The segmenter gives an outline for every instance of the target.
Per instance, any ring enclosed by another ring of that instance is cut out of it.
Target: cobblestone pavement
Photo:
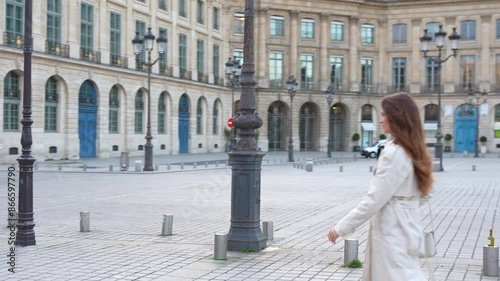
[[[151,173],[119,172],[105,172],[110,160],[95,160],[77,163],[71,168],[68,162],[60,172],[56,166],[41,165],[34,176],[34,206],[36,246],[16,247],[15,273],[8,272],[9,228],[0,228],[1,259],[0,280],[169,280],[176,281],[199,280],[360,280],[363,270],[343,268],[343,240],[334,245],[327,241],[327,232],[336,222],[358,203],[366,191],[371,177],[370,166],[376,165],[373,159],[361,159],[315,165],[312,173],[296,168],[270,153],[263,159],[261,183],[261,220],[274,222],[274,238],[263,251],[256,253],[229,252],[227,261],[213,260],[214,233],[229,231],[230,215],[231,170],[229,166],[213,164],[182,170],[178,167]],[[487,236],[492,227],[500,237],[499,201],[500,197],[500,159],[495,155],[484,158],[464,158],[458,156],[444,159],[445,172],[435,174],[436,179],[434,199],[432,205],[438,243],[438,255],[429,260],[437,280],[499,280],[499,277],[482,277],[482,247],[488,243]],[[366,223],[349,237],[360,240],[359,257],[363,261],[368,227]],[[174,218],[173,236],[161,236],[163,214],[172,214]],[[90,211],[91,232],[79,232],[80,211]],[[202,156],[190,162],[213,161],[225,156]],[[2,164],[0,174],[1,185],[7,182],[7,166]],[[0,205],[7,209],[7,194],[4,188],[4,194],[0,194]],[[426,226],[430,227],[427,209],[422,208],[422,219]],[[83,173],[78,165],[83,163],[96,166]],[[1,218],[7,225],[7,210]],[[422,270],[427,273],[427,267],[422,259]]]

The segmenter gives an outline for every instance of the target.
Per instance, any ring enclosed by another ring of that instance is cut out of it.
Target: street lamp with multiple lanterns
[[[482,92],[478,91],[469,92],[468,96],[470,104],[475,106],[477,110],[476,112],[477,114],[476,138],[475,143],[475,153],[474,157],[479,157],[479,130],[480,110],[480,106],[483,104],[487,103],[487,97],[488,93],[484,89]],[[474,100],[475,97],[475,102]]]
[[[240,61],[233,57],[228,60],[225,65],[226,67],[225,71],[226,77],[229,81],[229,85],[232,89],[231,115],[234,119],[235,112],[234,95],[237,80],[241,75],[241,70]],[[229,146],[229,152],[235,147],[236,143],[236,130],[233,126],[231,129],[231,134]]]
[[[328,133],[327,152],[327,157],[329,158],[333,157],[331,155],[331,138],[332,140],[331,131],[331,118],[330,114],[331,110],[331,106],[333,102],[334,88],[331,86],[329,86],[326,91],[326,98],[328,105],[328,120],[329,118],[328,127]]]
[[[144,44],[146,50],[148,54],[147,62],[144,63],[147,67],[148,79],[148,86],[147,119],[147,132],[145,137],[146,141],[145,148],[145,162],[144,166],[143,171],[154,171],[153,162],[153,146],[151,142],[152,138],[151,129],[151,70],[153,65],[158,61],[160,57],[153,62],[151,62],[151,52],[153,49],[154,41],[155,37],[151,31],[151,27],[148,27],[148,30],[143,39],[139,34],[139,32],[136,32],[136,35],[132,42],[134,50],[134,54],[136,55],[136,61],[138,64],[143,62],[139,58],[139,53],[140,55]],[[158,46],[158,51],[160,55],[164,53],[166,49],[167,45],[167,39],[164,31],[163,30],[157,40]]]
[[[290,76],[286,83],[287,89],[290,96],[291,103],[290,118],[289,138],[288,153],[289,158],[289,162],[294,162],[293,149],[292,127],[293,125],[293,99],[295,95],[296,91],[297,82],[296,78],[292,75],[293,76]]]
[[[437,111],[438,118],[437,131],[435,137],[436,137],[435,152],[435,157],[439,159],[439,171],[443,171],[443,145],[441,140],[443,136],[442,137],[441,122],[441,76],[442,76],[441,69],[441,65],[445,62],[451,57],[457,57],[458,46],[460,38],[460,35],[456,32],[456,28],[453,28],[453,32],[449,37],[450,42],[453,53],[444,58],[442,57],[444,53],[443,49],[444,45],[445,38],[447,33],[443,31],[442,26],[443,25],[439,25],[439,31],[434,34],[435,38],[435,44],[438,50],[437,56],[428,56],[427,53],[429,50],[429,46],[433,38],[429,34],[427,29],[424,30],[424,35],[420,37],[421,45],[421,49],[424,58],[429,58],[432,62],[436,64],[438,68],[438,113]]]

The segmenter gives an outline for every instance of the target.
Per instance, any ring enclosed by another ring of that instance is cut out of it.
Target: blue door
[[[477,121],[477,109],[473,106],[469,104],[463,104],[456,109],[455,114],[455,151],[458,152],[465,152],[463,151],[474,152],[475,150],[476,131]]]
[[[80,144],[80,158],[96,158],[96,136],[97,114],[97,101],[96,90],[92,83],[87,79],[81,86],[79,94],[79,104],[78,129]]]
[[[179,105],[179,128],[178,132],[179,138],[179,153],[189,153],[188,147],[189,141],[189,116],[190,118],[189,109],[189,101],[187,95],[184,93],[181,97]]]

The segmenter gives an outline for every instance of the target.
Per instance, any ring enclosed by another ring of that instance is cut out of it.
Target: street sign
[[[232,129],[233,127],[234,129],[233,121],[233,117],[230,117],[227,122],[228,127]]]

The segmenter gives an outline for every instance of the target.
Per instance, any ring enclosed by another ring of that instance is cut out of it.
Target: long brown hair
[[[382,107],[388,120],[391,132],[395,143],[403,147],[405,151],[409,154],[412,160],[420,192],[423,196],[429,194],[434,180],[432,176],[432,160],[425,143],[423,127],[417,106],[413,98],[408,93],[398,93],[385,97],[382,101]]]

